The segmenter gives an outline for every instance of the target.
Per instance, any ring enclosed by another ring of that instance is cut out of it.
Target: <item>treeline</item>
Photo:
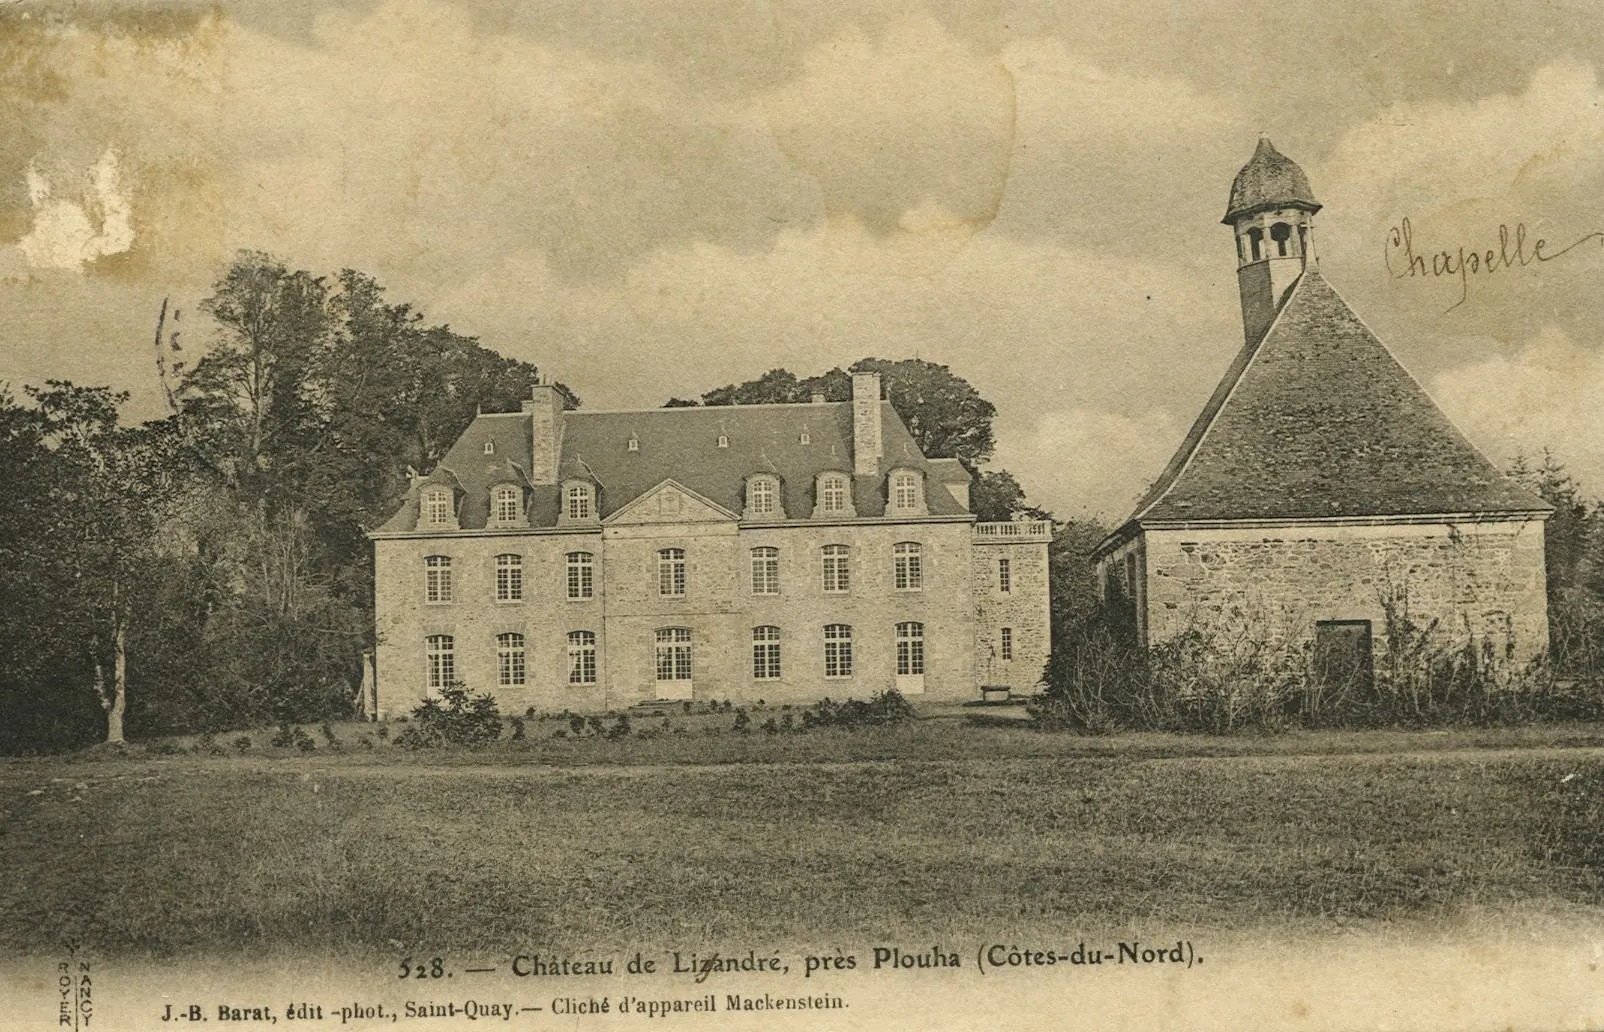
[[[202,305],[218,329],[203,358],[178,380],[172,415],[134,427],[118,422],[127,394],[55,381],[0,393],[0,566],[7,576],[7,604],[0,608],[0,753],[52,751],[135,735],[347,716],[372,633],[371,550],[364,533],[393,512],[408,486],[408,471],[430,469],[480,409],[516,409],[538,376],[535,366],[503,357],[444,326],[428,326],[411,306],[389,302],[373,278],[348,269],[330,278],[290,268],[264,254],[239,256]]]

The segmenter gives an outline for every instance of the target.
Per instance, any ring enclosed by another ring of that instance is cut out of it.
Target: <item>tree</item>
[[[991,424],[997,410],[964,379],[951,372],[947,366],[918,359],[890,360],[868,357],[852,364],[849,372],[836,368],[822,375],[801,379],[785,369],[771,369],[755,380],[713,389],[702,396],[703,405],[722,405],[808,402],[817,394],[827,401],[846,401],[851,399],[851,372],[879,372],[887,395],[925,455],[932,457],[957,457],[972,471],[988,461],[995,447]]]

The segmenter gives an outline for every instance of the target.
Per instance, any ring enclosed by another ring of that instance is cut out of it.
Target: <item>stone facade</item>
[[[1270,528],[1148,529],[1138,548],[1128,546],[1119,561],[1106,564],[1107,575],[1123,578],[1133,569],[1137,579],[1121,584],[1144,616],[1142,630],[1149,641],[1160,641],[1191,629],[1224,634],[1238,630],[1295,644],[1312,640],[1318,622],[1369,621],[1377,657],[1386,656],[1389,608],[1395,619],[1405,614],[1416,627],[1435,626],[1434,636],[1443,647],[1487,640],[1518,666],[1544,656],[1548,647],[1542,520],[1463,523],[1395,523],[1323,526],[1311,524]]]
[[[1046,537],[1040,529],[1026,538],[978,538],[971,519],[751,527],[732,522],[636,524],[571,532],[532,529],[386,537],[376,542],[378,709],[381,716],[408,712],[427,691],[427,637],[450,635],[455,675],[473,690],[492,690],[504,712],[619,709],[686,689],[697,699],[780,703],[861,697],[896,686],[912,697],[952,700],[974,699],[980,684],[1006,684],[1017,692],[1033,691],[1049,653]],[[691,685],[661,685],[656,678],[656,632],[664,627],[690,630]],[[917,680],[897,677],[897,623],[923,624],[924,676]],[[838,623],[852,627],[850,677],[826,676],[824,627]],[[570,684],[569,632],[595,633],[596,678],[593,684]],[[779,627],[780,676],[755,677],[752,634],[757,627]],[[524,684],[502,684],[496,638],[509,632],[524,636]],[[922,577],[918,591],[895,588],[893,547],[902,541],[920,545]],[[660,596],[658,552],[681,548],[686,562],[684,597]],[[825,592],[822,549],[829,544],[849,547],[849,586],[845,592]],[[450,558],[451,601],[426,602],[426,560],[430,555]],[[518,555],[523,584],[520,601],[497,601],[497,556]],[[753,549],[776,549],[779,587],[775,593],[753,593]],[[568,599],[567,554],[590,555],[594,587],[589,598]],[[1008,559],[1010,591],[999,590],[998,560]],[[1001,659],[1002,628],[1008,627],[1011,659]]]

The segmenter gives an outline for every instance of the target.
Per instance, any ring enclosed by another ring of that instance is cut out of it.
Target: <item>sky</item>
[[[944,362],[997,406],[995,467],[1014,471],[1034,501],[1064,516],[1121,517],[1164,464],[1243,341],[1231,231],[1221,224],[1231,181],[1263,133],[1305,169],[1321,204],[1314,232],[1322,271],[1461,429],[1497,463],[1548,448],[1596,496],[1604,489],[1604,159],[1604,16],[1593,2],[1459,3],[1426,13],[1397,3],[847,3],[408,0],[71,3],[10,0],[0,21],[0,383],[108,383],[132,392],[131,418],[163,414],[151,338],[164,297],[178,310],[186,349],[203,350],[209,331],[196,306],[239,250],[260,250],[320,275],[359,268],[424,315],[567,382],[591,408],[649,407],[783,367],[805,376],[870,355]],[[1459,255],[1500,249],[1515,260],[1460,266]]]

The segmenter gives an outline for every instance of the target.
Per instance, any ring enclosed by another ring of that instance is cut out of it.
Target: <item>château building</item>
[[[854,374],[851,402],[613,411],[566,410],[556,387],[538,384],[521,412],[479,414],[432,473],[415,479],[400,510],[374,533],[377,627],[375,708],[380,715],[406,713],[424,696],[456,680],[495,695],[502,710],[598,711],[658,700],[806,701],[863,697],[892,687],[913,698],[969,700],[991,685],[1029,693],[1039,682],[1049,651],[1048,522],[978,523],[968,507],[970,476],[957,460],[924,456],[872,373]]]
[[[1518,668],[1548,653],[1543,527],[1551,507],[1504,475],[1461,434],[1322,275],[1314,252],[1313,218],[1320,208],[1300,167],[1263,139],[1233,182],[1224,222],[1234,233],[1245,343],[1177,451],[1126,521],[1095,550],[1104,598],[1120,602],[1139,640],[1153,644],[1191,630],[1274,637],[1311,650],[1315,675],[1325,680],[1368,681],[1389,647],[1388,626],[1432,635],[1437,647],[1472,648],[1483,657]]]

